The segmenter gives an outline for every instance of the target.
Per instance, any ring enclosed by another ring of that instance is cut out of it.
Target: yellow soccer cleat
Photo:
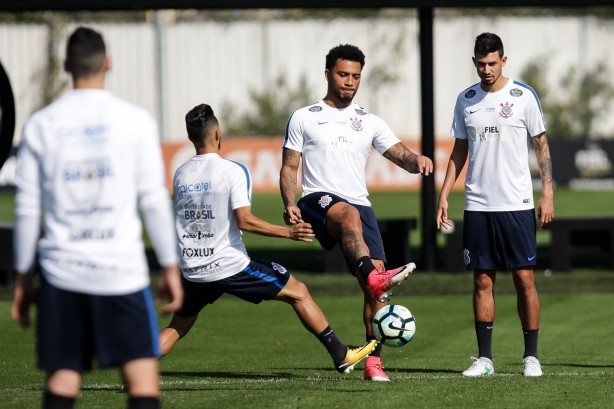
[[[340,362],[335,362],[335,366],[338,372],[343,373],[347,373],[351,372],[356,364],[368,356],[374,349],[377,343],[377,340],[370,340],[362,346],[354,347],[356,346],[348,346],[348,348],[344,360]]]

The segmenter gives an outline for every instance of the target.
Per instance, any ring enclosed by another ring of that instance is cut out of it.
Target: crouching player
[[[373,339],[359,347],[348,346],[341,341],[330,327],[322,311],[312,298],[305,285],[294,277],[282,266],[274,262],[250,259],[241,238],[241,230],[257,234],[308,242],[314,237],[310,224],[300,223],[290,227],[273,225],[253,215],[251,211],[251,181],[249,171],[241,164],[222,158],[219,154],[222,135],[218,121],[209,105],[201,104],[192,109],[185,117],[188,137],[196,149],[196,155],[176,171],[174,178],[174,203],[179,256],[183,275],[182,281],[185,293],[185,301],[182,308],[175,313],[169,325],[160,334],[161,351],[163,355],[169,353],[178,340],[185,336],[196,321],[199,313],[206,305],[214,303],[222,294],[227,293],[256,304],[264,300],[278,300],[290,304],[307,330],[314,334],[328,351],[337,370],[342,373],[350,372],[356,363],[367,357],[377,344]]]

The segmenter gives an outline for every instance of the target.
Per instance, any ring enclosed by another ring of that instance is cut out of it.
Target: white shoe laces
[[[526,369],[533,370],[542,369],[542,367],[538,359],[532,356],[529,356],[525,358],[524,357],[523,362],[524,364]]]

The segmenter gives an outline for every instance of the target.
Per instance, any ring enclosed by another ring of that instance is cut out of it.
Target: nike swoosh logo
[[[318,121],[319,126],[320,125],[325,124],[331,121]]]
[[[393,330],[406,331],[407,329],[403,327],[399,327],[393,324],[394,323],[389,323],[388,328]]]
[[[534,260],[536,256],[535,255],[531,257],[528,257],[527,260],[530,261]]]
[[[472,114],[477,112],[481,110],[482,109],[478,109],[474,111],[471,111],[470,109],[469,113]]]

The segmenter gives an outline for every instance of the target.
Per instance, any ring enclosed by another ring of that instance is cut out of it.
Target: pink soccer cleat
[[[384,372],[380,357],[373,356],[368,357],[365,365],[364,374],[364,380],[370,381],[381,382],[390,382],[390,378]]]
[[[403,266],[395,269],[384,271],[373,270],[367,278],[368,285],[374,298],[381,302],[383,302],[390,298],[392,292],[391,289],[399,284],[409,276],[416,267],[415,263],[411,262]]]

